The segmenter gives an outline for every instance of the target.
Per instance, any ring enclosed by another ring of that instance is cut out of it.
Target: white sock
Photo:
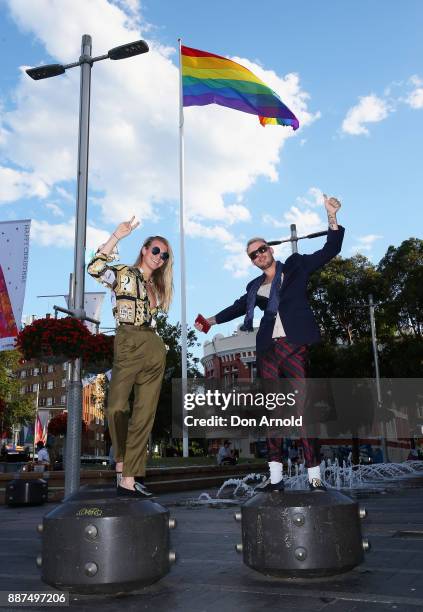
[[[319,466],[309,467],[308,470],[308,476],[309,482],[312,482],[314,478],[315,479],[321,479],[320,466],[318,465]]]
[[[270,473],[270,479],[272,484],[276,484],[280,482],[282,480],[283,476],[283,475],[282,471],[283,467],[281,462],[273,461],[271,461],[267,464],[269,465]]]

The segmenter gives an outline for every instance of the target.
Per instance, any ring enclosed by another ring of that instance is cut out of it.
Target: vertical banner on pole
[[[96,320],[100,320],[101,310],[105,294],[105,292],[85,292],[84,297],[84,309],[87,316]],[[96,333],[96,325],[88,321],[82,321],[86,326],[92,333]],[[67,308],[71,308],[70,296],[66,294],[65,299],[67,304]]]
[[[0,222],[0,350],[13,350],[16,336],[21,326],[22,314],[25,292],[28,265],[30,228],[31,220],[10,221]]]

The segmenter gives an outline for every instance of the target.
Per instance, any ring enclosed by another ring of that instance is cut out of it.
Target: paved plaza
[[[390,484],[374,492],[360,492],[357,496],[361,504],[368,508],[369,516],[362,522],[363,534],[370,539],[372,547],[361,566],[342,576],[326,580],[320,579],[306,581],[282,580],[265,576],[246,567],[234,548],[236,543],[241,542],[241,527],[232,517],[238,506],[227,507],[193,506],[187,501],[198,498],[200,492],[170,493],[158,496],[157,501],[169,507],[171,516],[177,519],[177,528],[171,532],[171,549],[177,551],[178,559],[168,575],[157,583],[141,591],[122,596],[82,595],[71,595],[71,608],[79,610],[111,610],[169,612],[182,610],[192,612],[257,612],[261,610],[279,610],[301,612],[378,612],[384,610],[396,610],[400,612],[415,612],[423,610],[423,478]],[[40,579],[40,570],[36,567],[35,559],[41,550],[40,537],[35,530],[43,515],[55,508],[52,504],[36,507],[0,508],[0,590],[38,591],[50,589]]]

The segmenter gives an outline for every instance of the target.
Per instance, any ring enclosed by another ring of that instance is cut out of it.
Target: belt
[[[144,331],[151,330],[152,332],[153,328],[149,324],[145,323],[141,325],[136,325],[128,323],[120,323],[117,329],[119,330],[119,329],[123,328],[127,330],[130,329],[136,331]]]

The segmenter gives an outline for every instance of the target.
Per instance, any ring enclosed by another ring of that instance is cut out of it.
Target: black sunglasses
[[[160,257],[165,263],[169,258],[169,253],[165,251],[163,252],[161,252],[159,247],[157,246],[155,246],[151,248],[151,253],[154,255],[158,255],[160,252]]]
[[[269,247],[266,245],[262,245],[262,246],[248,254],[251,260],[254,261],[259,254],[263,254],[268,251]]]

